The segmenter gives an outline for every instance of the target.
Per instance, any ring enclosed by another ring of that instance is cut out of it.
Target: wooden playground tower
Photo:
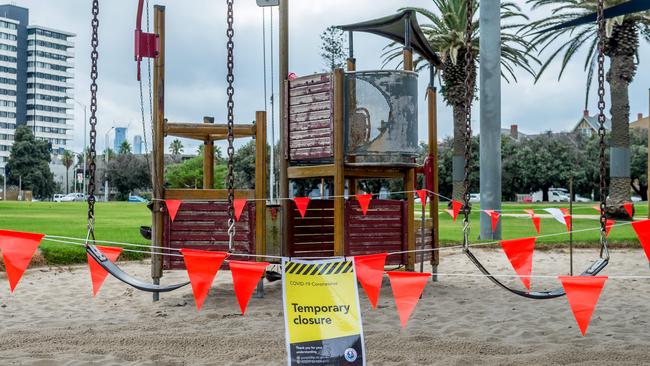
[[[433,84],[433,68],[439,64],[438,56],[429,48],[412,11],[372,21],[341,27],[351,34],[356,31],[375,33],[404,44],[403,57],[403,70],[356,71],[352,41],[346,71],[338,69],[331,73],[311,75],[288,81],[288,0],[280,0],[280,75],[282,89],[280,99],[280,141],[281,147],[280,170],[280,246],[277,250],[266,243],[269,209],[266,204],[267,145],[265,112],[256,112],[254,124],[235,124],[234,133],[236,138],[256,138],[255,190],[236,190],[236,198],[250,199],[236,227],[235,252],[249,254],[294,256],[336,256],[381,253],[392,251],[411,251],[404,255],[389,257],[388,263],[403,265],[411,271],[418,259],[413,251],[418,248],[417,234],[429,248],[438,248],[438,196],[429,195],[430,225],[417,229],[414,214],[414,191],[417,173],[425,173],[428,189],[437,193],[437,151],[436,90]],[[158,53],[154,62],[153,105],[153,197],[152,242],[170,248],[180,247],[228,251],[226,190],[214,189],[214,141],[226,139],[227,125],[214,123],[214,118],[204,117],[202,123],[170,122],[165,118],[165,6],[154,6],[154,30],[158,44]],[[204,172],[203,189],[171,189],[164,186],[164,140],[168,135],[203,141]],[[381,91],[387,99],[410,98],[411,103],[398,102],[380,124],[371,124],[368,110],[363,131],[364,141],[356,146],[351,145],[349,123],[358,113],[356,91],[361,89],[364,77],[378,78],[386,90]],[[427,171],[416,165],[415,154],[417,147],[417,75],[414,71],[413,50],[432,65],[431,80],[427,89],[429,158],[432,164]],[[406,200],[373,200],[368,217],[361,215],[358,203],[353,197],[357,190],[357,180],[371,178],[390,178],[403,180]],[[334,200],[313,200],[305,218],[299,217],[289,197],[289,180],[327,178],[333,180]],[[408,138],[397,141],[408,145],[408,151],[390,151],[391,143],[380,143],[384,150],[372,154],[354,153],[353,148],[365,147],[398,130]],[[159,255],[155,250],[152,257],[152,277],[156,285],[162,276],[162,270],[183,267],[183,261],[178,258]],[[163,203],[165,199],[183,200],[175,221],[171,221]],[[390,93],[394,85],[387,81],[395,80],[408,86],[396,97]],[[438,264],[437,250],[428,255],[435,272]],[[395,123],[393,116],[408,110],[410,114]],[[346,180],[350,199],[346,200]]]

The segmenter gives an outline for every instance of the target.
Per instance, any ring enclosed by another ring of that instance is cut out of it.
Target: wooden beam
[[[166,189],[163,194],[164,199],[191,200],[204,200],[208,201],[213,200],[226,200],[228,192],[226,189]],[[235,190],[235,198],[255,199],[255,190]]]
[[[334,180],[333,178],[334,189],[334,254],[340,256],[345,255],[345,201],[343,196],[345,192],[344,159],[344,135],[343,137],[344,123],[343,109],[344,107],[344,74],[342,69],[336,69],[333,74],[334,78],[334,107],[333,130],[334,154]]]
[[[164,123],[165,125],[164,114],[165,44],[165,6],[156,5],[154,8],[154,32],[159,36],[159,54],[154,60],[153,95],[153,148],[152,152],[153,160],[153,198],[158,199],[153,201],[152,220],[152,242],[157,246],[163,245],[163,206],[160,200],[164,194]],[[157,284],[162,276],[162,255],[156,253],[156,249],[152,248],[151,276],[154,283]],[[154,301],[159,300],[158,295],[156,292],[153,296]]]
[[[203,189],[210,189],[214,188],[214,144],[212,140],[205,140],[204,143],[204,148],[203,152],[204,156],[203,165]],[[214,124],[214,117],[204,117],[204,123],[209,124]]]
[[[346,177],[359,178],[403,178],[404,176],[405,169],[411,169],[409,168],[391,168],[373,167],[351,166],[345,166],[344,171]]]
[[[321,177],[333,177],[335,174],[335,164],[325,164],[327,165],[305,166],[292,166],[287,169],[288,178],[291,179],[316,178]]]
[[[414,211],[415,207],[414,203],[414,193],[412,192],[415,188],[415,169],[411,168],[404,174],[404,191],[412,191],[406,194],[407,202],[407,250],[412,251],[416,249]],[[407,256],[407,264],[406,269],[413,272],[416,259],[416,252],[409,252]]]
[[[255,249],[257,255],[267,254],[266,243],[266,190],[267,180],[266,176],[267,170],[267,149],[266,126],[266,112],[262,111],[256,111],[256,151],[255,174]],[[267,259],[265,258],[257,258],[259,262]]]
[[[289,198],[289,182],[287,173],[287,169],[289,165],[288,158],[285,154],[288,149],[288,129],[286,121],[288,114],[287,86],[286,82],[289,71],[289,0],[279,0],[279,19],[278,24],[279,32],[278,43],[279,51],[278,60],[279,58],[278,73],[280,90],[279,103],[280,108],[279,117],[280,148],[279,167],[279,198]],[[281,230],[280,231],[280,239],[282,251],[282,255],[290,255],[290,246],[288,233],[290,216],[288,200],[282,199],[280,202],[281,206],[280,219]]]
[[[404,70],[409,71],[413,71],[413,55],[412,50],[408,49],[404,49],[403,52],[403,58],[404,58],[403,62]]]
[[[433,161],[433,190],[436,194],[431,194],[431,202],[429,206],[430,216],[433,222],[432,236],[432,248],[436,249],[440,249],[439,236],[439,197],[437,194],[439,191],[438,176],[438,155],[437,132],[437,91],[435,87],[431,86],[427,89],[428,111],[428,137],[429,155]],[[439,263],[439,250],[433,250],[431,257],[431,264],[435,272]]]
[[[216,140],[223,136],[227,136],[227,124],[206,124],[179,122],[166,122],[164,131],[166,136],[174,136],[200,140],[204,140],[211,139]],[[256,129],[254,124],[235,124],[233,131],[236,138],[251,137],[255,136]]]

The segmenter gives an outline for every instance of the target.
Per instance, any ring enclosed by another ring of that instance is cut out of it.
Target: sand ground
[[[37,268],[28,270],[14,294],[10,295],[4,273],[0,273],[0,365],[281,365],[285,364],[284,331],[280,282],[265,283],[266,298],[251,299],[246,316],[241,317],[233,291],[229,272],[220,272],[201,313],[197,314],[190,287],[163,296],[160,302],[152,303],[150,294],[140,293],[109,277],[96,298],[90,297],[90,278],[85,265],[68,268]],[[406,329],[401,329],[388,282],[384,283],[377,310],[372,310],[364,294],[360,293],[369,365],[555,365],[559,364],[580,365],[608,364],[637,365],[650,363],[650,327],[648,321],[650,306],[650,279],[611,279],[607,282],[586,337],[581,336],[565,298],[541,301],[522,299],[497,288],[485,278],[441,276],[439,282],[429,284]],[[612,251],[612,261],[604,273],[611,275],[650,275],[647,260],[641,250]],[[535,252],[533,272],[540,275],[566,274],[568,270],[568,254],[560,251]],[[463,254],[443,254],[439,271],[443,273],[477,273]],[[476,253],[494,273],[513,273],[503,253],[496,250],[481,250]],[[595,250],[580,250],[575,254],[576,272],[584,269],[597,254]],[[147,262],[123,263],[124,270],[145,279],[150,275]],[[533,288],[543,289],[560,285],[553,279],[533,279]],[[175,282],[187,278],[184,271],[167,273],[163,282]],[[520,287],[518,278],[505,280]]]

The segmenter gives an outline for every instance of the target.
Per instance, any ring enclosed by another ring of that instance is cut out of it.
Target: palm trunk
[[[465,107],[462,105],[454,105],[453,108],[454,130],[453,147],[452,170],[452,183],[453,185],[452,198],[463,203],[464,187],[464,171],[465,157],[464,153],[465,149],[465,128],[466,118]]]
[[[69,192],[69,169],[66,169],[66,194],[70,193]]]

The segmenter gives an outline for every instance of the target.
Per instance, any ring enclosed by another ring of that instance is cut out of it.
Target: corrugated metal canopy
[[[405,45],[405,30],[406,25],[405,18],[409,19],[411,42],[411,47],[422,57],[437,66],[441,64],[440,58],[431,48],[418,23],[415,11],[411,9],[407,9],[397,14],[367,21],[353,24],[339,26],[339,28],[345,31],[364,32],[375,34]]]

